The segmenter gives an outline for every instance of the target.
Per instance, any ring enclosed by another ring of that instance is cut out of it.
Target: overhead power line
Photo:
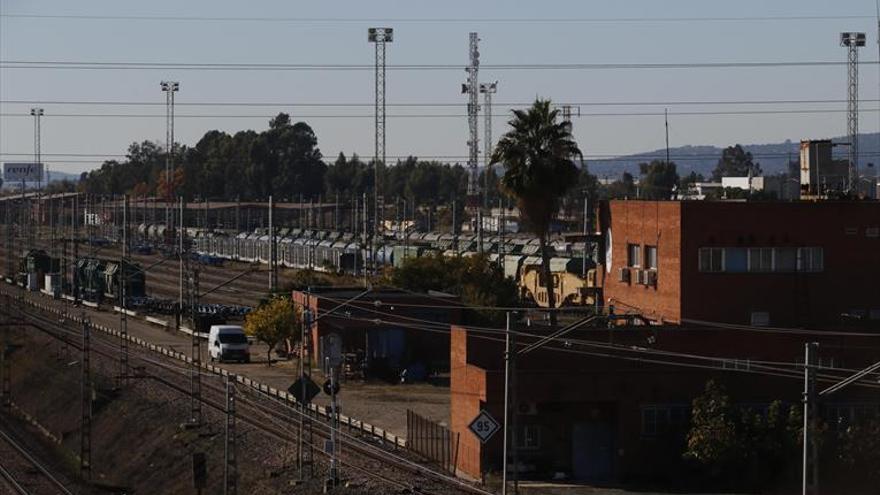
[[[575,106],[647,106],[706,105],[766,105],[771,104],[788,105],[811,104],[838,104],[847,103],[847,99],[767,99],[765,100],[676,100],[654,101],[563,101],[557,103]],[[191,102],[175,102],[175,106],[216,106],[271,107],[283,106],[296,107],[373,107],[375,102],[245,102],[211,101]],[[74,100],[40,100],[6,99],[0,100],[1,104],[42,105],[147,106],[164,106],[165,102],[149,101]],[[462,107],[462,102],[387,102],[385,106],[394,107]],[[523,106],[531,106],[534,102],[494,102],[493,105],[514,107]],[[880,101],[880,99],[860,99],[859,103],[871,103]]]
[[[743,110],[719,111],[641,112],[602,112],[582,113],[573,117],[581,118],[600,117],[646,117],[667,115],[672,116],[717,116],[762,115],[810,114],[847,113],[846,109],[795,109],[793,110]],[[165,118],[165,115],[155,114],[116,113],[112,114],[88,113],[52,113],[51,118]],[[271,119],[276,115],[262,114],[176,114],[174,118],[230,118]],[[373,119],[375,115],[369,114],[300,114],[292,116],[296,119]],[[386,118],[466,118],[467,114],[415,114],[390,114]],[[0,112],[0,117],[31,117],[29,113]],[[509,113],[501,113],[491,116],[495,120],[506,120],[510,118]],[[860,108],[859,113],[880,112],[880,109]]]
[[[549,18],[491,17],[466,18],[462,17],[431,18],[427,17],[372,17],[366,18],[344,17],[276,17],[236,16],[185,16],[163,15],[124,15],[26,14],[14,13],[0,15],[0,17],[19,19],[47,19],[119,21],[124,20],[146,21],[215,22],[260,22],[283,23],[370,23],[378,22],[401,23],[471,24],[488,23],[496,24],[539,23],[564,24],[599,23],[638,23],[729,22],[771,22],[788,21],[792,22],[815,21],[874,19],[872,15],[790,15],[768,16],[734,16],[652,17],[564,17]]]
[[[124,62],[0,60],[0,68],[11,69],[109,70],[193,70],[228,71],[373,71],[375,66],[367,64],[298,64],[272,63],[200,63],[168,62]],[[849,64],[844,61],[776,61],[740,62],[725,62],[642,63],[575,63],[487,64],[480,67],[486,70],[615,70],[638,69],[693,69],[764,68],[819,67],[837,67]],[[466,67],[461,64],[398,64],[385,66],[387,70],[415,71],[420,70],[427,71],[462,70]],[[876,65],[877,61],[872,60],[858,62],[864,65]]]

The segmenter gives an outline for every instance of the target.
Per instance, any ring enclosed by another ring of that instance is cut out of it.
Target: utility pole
[[[364,250],[363,275],[364,287],[366,288],[368,284],[368,268],[367,270],[369,254],[368,250],[367,227],[367,195],[365,192],[363,195],[363,240]]]
[[[127,220],[128,210],[128,196],[124,194],[122,220],[120,269],[119,274],[119,287],[120,297],[119,301],[120,311],[120,378],[119,383],[127,385],[129,374],[129,355],[127,321],[127,294],[126,290],[129,284],[131,275],[127,259],[128,255],[127,245],[128,239],[128,224]]]
[[[5,298],[7,325],[2,328],[3,333],[3,337],[0,341],[0,407],[8,409],[11,405],[11,362],[8,355],[11,343],[10,336],[12,332],[12,316],[10,302],[10,296],[6,294]]]
[[[177,229],[178,241],[178,255],[179,265],[178,269],[179,275],[178,280],[179,292],[176,322],[176,329],[179,333],[182,318],[184,303],[184,283],[185,263],[189,263],[184,250],[184,229],[183,214],[184,208],[182,195],[179,199],[180,222]],[[171,228],[166,225],[166,230]],[[174,234],[166,234],[170,236]]]
[[[588,190],[584,189],[583,229],[583,242],[582,265],[582,278],[584,283],[586,284],[586,274],[587,272],[586,267],[588,232],[589,204]]]
[[[201,353],[200,346],[201,340],[198,330],[199,278],[199,271],[193,268],[190,272],[189,284],[190,294],[191,332],[191,413],[190,422],[188,426],[196,428],[201,427],[203,423],[201,400]]]
[[[803,453],[802,476],[802,495],[809,495],[818,493],[818,469],[816,429],[818,418],[817,414],[818,410],[815,385],[816,375],[816,356],[819,344],[814,342],[805,344],[803,411]]]
[[[82,479],[88,480],[91,476],[91,431],[92,409],[92,397],[93,391],[92,387],[90,363],[90,322],[86,317],[85,312],[81,313],[82,325],[81,392],[81,420],[80,443],[80,475]]]
[[[234,375],[227,374],[226,379],[226,414],[225,437],[224,488],[224,495],[236,495],[238,486],[236,430],[236,403],[234,383],[236,379]]]
[[[331,411],[330,434],[331,453],[329,474],[325,484],[325,493],[329,490],[339,485],[338,451],[339,439],[338,441],[339,414],[336,390],[338,380],[337,375],[338,367],[331,364],[329,357],[325,357],[326,366],[330,372]]]
[[[271,294],[276,292],[278,284],[277,245],[273,220],[274,207],[273,198],[270,194],[269,199],[268,221],[269,229],[270,264],[269,287]]]
[[[479,90],[484,96],[484,175],[483,198],[483,208],[488,209],[490,204],[489,199],[489,172],[491,168],[492,142],[493,144],[492,131],[492,104],[493,96],[497,91],[498,80],[492,83],[483,83],[479,85]]]
[[[171,81],[160,81],[161,90],[166,93],[166,149],[165,186],[166,232],[171,232],[172,222],[173,212],[171,208],[171,203],[174,197],[173,184],[174,135],[174,95],[179,89],[179,82]]]
[[[378,167],[386,165],[386,103],[385,99],[386,83],[386,43],[393,42],[393,28],[385,27],[381,28],[368,28],[368,41],[374,43],[375,51],[375,82],[374,91],[375,95],[374,114],[374,122],[375,136],[373,165],[374,171],[374,215],[378,215],[380,188]],[[373,237],[377,239],[379,232],[379,223],[378,218],[374,221]],[[369,211],[364,207],[364,213]]]
[[[517,424],[516,418],[517,412],[516,403],[515,364],[517,351],[513,332],[511,331],[510,312],[506,312],[505,351],[504,355],[505,365],[504,410],[503,429],[504,433],[503,444],[503,466],[502,495],[508,495],[508,475],[509,455],[512,450],[513,463],[514,493],[518,493],[517,470],[516,472],[517,458],[516,432]]]
[[[300,411],[298,429],[298,440],[297,461],[300,481],[306,480],[305,464],[309,466],[309,474],[313,476],[314,468],[314,456],[312,439],[312,425],[307,404],[303,400],[300,404]],[[312,318],[310,307],[311,298],[307,289],[306,296],[306,306],[303,312],[303,320],[301,328],[299,371],[301,382],[301,397],[305,399],[307,392],[307,382],[311,380],[310,337]]]
[[[76,194],[73,198],[73,202],[71,214],[72,224],[72,235],[73,271],[73,280],[71,281],[73,290],[74,304],[78,304],[80,297],[80,293],[79,278],[77,274],[78,246],[79,198],[80,194]]]

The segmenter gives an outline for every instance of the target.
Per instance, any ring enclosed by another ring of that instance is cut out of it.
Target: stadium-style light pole
[[[165,182],[166,232],[171,228],[171,219],[172,211],[171,203],[173,196],[173,182],[172,178],[173,160],[174,130],[174,95],[179,89],[179,82],[173,81],[160,81],[161,90],[166,93],[166,155]]]

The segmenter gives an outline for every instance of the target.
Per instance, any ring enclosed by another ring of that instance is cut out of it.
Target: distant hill
[[[693,171],[709,177],[724,149],[714,146],[693,146],[670,147],[670,160],[676,163],[680,175],[686,175]],[[760,144],[742,144],[746,151],[751,152],[765,175],[784,172],[789,158],[794,161],[799,160],[799,141],[788,141],[782,143]],[[587,161],[590,172],[600,177],[618,177],[626,171],[638,177],[638,163],[648,162],[654,159],[665,160],[665,149],[658,149],[653,151],[607,159]],[[860,134],[860,165],[864,166],[870,163],[880,164],[880,133]],[[834,147],[834,157],[846,158],[848,148],[844,146]],[[844,143],[849,141],[848,137],[836,137],[831,139],[836,143]]]

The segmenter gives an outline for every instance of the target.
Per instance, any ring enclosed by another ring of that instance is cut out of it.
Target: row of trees
[[[693,401],[691,424],[687,435],[684,459],[695,463],[702,478],[700,484],[739,490],[764,490],[795,485],[799,480],[803,442],[803,426],[802,405],[797,403],[787,405],[775,400],[764,411],[737,405],[721,384],[709,380],[703,394]],[[833,428],[826,422],[818,421],[815,430],[820,447],[820,470],[824,486],[837,488],[836,493],[874,493],[869,487],[876,488],[880,482],[880,418],[875,415],[852,423],[839,425]]]

